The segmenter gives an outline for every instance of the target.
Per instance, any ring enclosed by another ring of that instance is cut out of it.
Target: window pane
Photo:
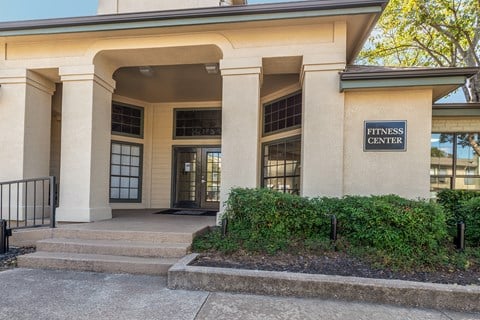
[[[134,166],[139,166],[140,164],[140,158],[138,157],[131,157],[131,165]]]
[[[476,177],[460,177],[462,178],[457,177],[455,180],[455,189],[468,190],[480,190],[480,178]]]
[[[130,176],[130,167],[126,166],[122,166],[121,169],[121,175],[124,176]]]
[[[274,132],[301,125],[301,116],[302,104],[301,93],[297,93],[269,104],[264,105],[263,110],[263,128],[265,134]]]
[[[269,144],[264,147],[263,187],[277,190],[283,192],[287,192],[295,194],[299,194],[300,169],[300,158],[301,138],[295,138],[294,140],[280,141]]]
[[[138,189],[130,189],[130,199],[134,199],[138,198]]]
[[[122,145],[122,154],[125,155],[130,155],[131,151],[131,147],[128,145]]]
[[[111,187],[119,187],[120,185],[120,178],[118,177],[111,177]]]
[[[141,170],[141,154],[142,152],[141,145],[124,142],[116,142],[112,144],[112,152],[114,150],[122,154],[112,154],[111,158],[112,162],[110,170],[111,177],[110,180],[110,199],[113,201],[118,200],[128,202],[139,201],[141,196],[140,188],[141,184],[141,178],[140,174]]]
[[[136,107],[132,106],[127,106],[114,103],[112,106],[112,124],[111,129],[113,134],[121,134],[132,135],[140,138],[143,134],[142,130],[143,114],[143,108]]]
[[[129,189],[125,188],[121,188],[120,191],[120,199],[129,199]]]
[[[207,110],[198,109],[194,110],[175,110],[176,119],[174,131],[176,137],[217,137],[221,135],[221,110]]]
[[[119,154],[120,154],[121,149],[121,145],[119,144],[113,143],[112,146],[112,153]]]
[[[478,134],[458,134],[457,137],[456,167],[456,175],[479,175],[479,159],[480,147],[477,145],[480,143]]]
[[[453,173],[453,147],[454,135],[447,133],[435,133],[431,135],[431,166],[430,170],[431,178],[431,191],[436,191],[451,187],[451,181],[450,177]]]
[[[118,199],[120,194],[120,189],[116,188],[111,188],[110,197],[110,198],[114,199]]]
[[[118,165],[112,165],[111,168],[111,175],[120,175],[120,168],[122,168]]]
[[[130,174],[132,176],[138,177],[139,175],[139,168],[137,167],[131,167]]]
[[[120,159],[121,159],[120,155],[112,154],[112,156],[111,160],[112,164],[119,164],[121,163]]]

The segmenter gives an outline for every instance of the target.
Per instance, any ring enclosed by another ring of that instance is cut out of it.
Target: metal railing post
[[[1,220],[0,223],[0,254],[5,254],[7,251],[7,224],[6,220]]]
[[[50,226],[51,228],[55,228],[56,221],[56,203],[55,199],[56,191],[56,181],[55,176],[51,176],[50,179],[50,206],[51,210],[50,215]]]

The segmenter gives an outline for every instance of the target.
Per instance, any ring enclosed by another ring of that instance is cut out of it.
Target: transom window
[[[141,191],[142,169],[142,145],[124,142],[111,141],[111,157],[110,180],[110,202],[141,202]]]
[[[263,124],[263,131],[265,135],[301,126],[302,116],[302,94],[300,92],[264,105]]]
[[[111,129],[113,134],[124,135],[138,137],[143,137],[143,117],[144,115],[143,108],[131,106],[115,103],[113,103],[112,108],[112,127]]]
[[[433,133],[431,137],[431,166],[430,171],[431,179],[431,191],[435,192],[442,189],[465,189],[480,190],[480,172],[479,168],[480,148],[479,141],[480,135],[477,133]]]
[[[280,140],[263,145],[263,172],[262,187],[293,194],[300,194],[300,170],[301,148],[301,137],[295,137],[290,139]]]
[[[198,138],[217,138],[221,136],[222,116],[221,109],[192,109],[188,110],[182,109],[177,109],[175,112],[175,120],[174,137],[177,138],[193,137]]]

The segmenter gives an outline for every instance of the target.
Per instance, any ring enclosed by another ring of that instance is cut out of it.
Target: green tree
[[[397,66],[480,67],[480,0],[391,0],[360,56],[361,63]],[[467,102],[480,102],[480,75],[478,74],[467,82],[463,89]]]

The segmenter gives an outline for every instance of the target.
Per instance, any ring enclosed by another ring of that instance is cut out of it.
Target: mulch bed
[[[254,270],[281,271],[318,274],[361,277],[368,278],[391,279],[436,283],[466,285],[480,285],[480,265],[471,266],[467,271],[446,268],[438,270],[434,272],[397,272],[392,270],[378,269],[356,258],[341,252],[328,252],[322,255],[280,253],[273,256],[240,252],[229,255],[225,255],[218,252],[207,252],[200,255],[192,264],[198,266],[246,269]]]
[[[6,254],[0,255],[0,272],[3,271],[14,268],[17,266],[17,256],[29,253],[35,252],[35,248],[33,247],[23,247],[19,248],[15,247],[10,247],[10,250]]]

